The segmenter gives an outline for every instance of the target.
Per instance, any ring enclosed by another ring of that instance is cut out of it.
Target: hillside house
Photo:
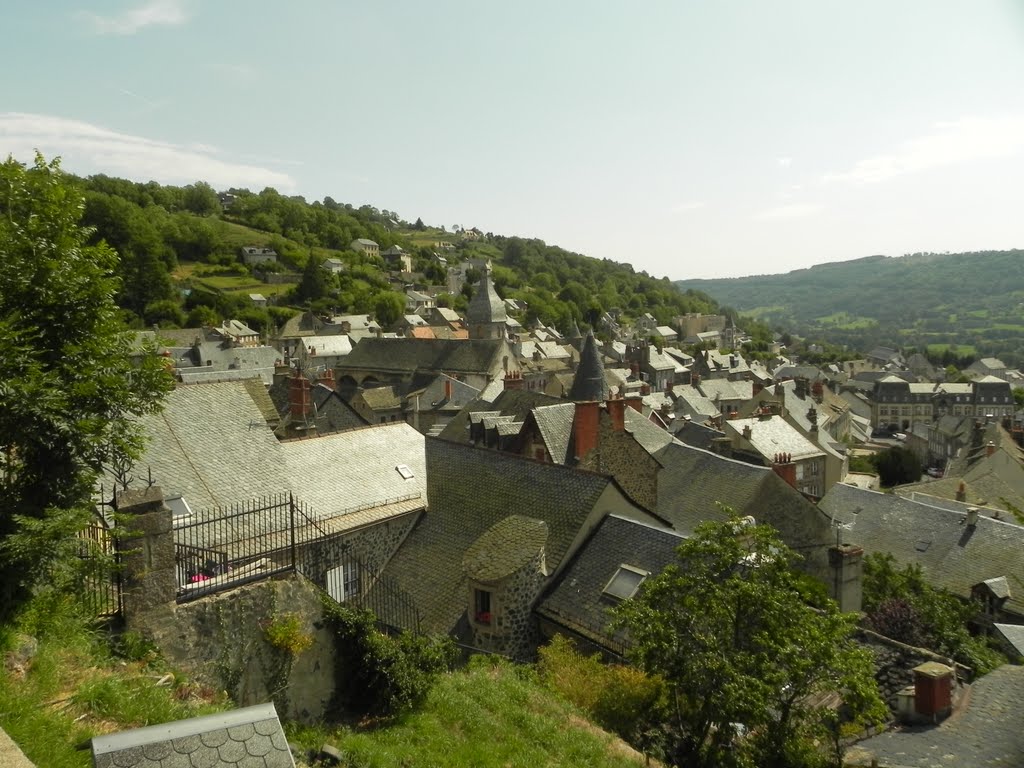
[[[241,256],[242,260],[246,265],[251,266],[273,262],[277,260],[278,254],[273,249],[259,246],[245,246],[241,248]]]
[[[346,270],[346,264],[340,259],[331,257],[324,260],[321,265],[324,270],[331,274],[340,274]]]
[[[380,252],[379,245],[375,241],[365,238],[357,238],[350,243],[349,248],[351,250],[369,257],[380,257]]]

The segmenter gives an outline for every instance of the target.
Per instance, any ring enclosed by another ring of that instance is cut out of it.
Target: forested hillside
[[[717,301],[776,326],[810,337],[863,350],[877,344],[941,351],[947,345],[957,345],[960,354],[1001,357],[1007,364],[1024,364],[1024,250],[950,254],[920,253],[897,258],[876,256],[845,262],[826,264],[785,274],[726,279],[677,281],[679,288],[707,293]]]
[[[349,250],[352,240],[365,237],[378,243],[382,251],[395,244],[407,250],[413,258],[414,279],[425,285],[445,285],[447,267],[471,259],[493,259],[495,283],[501,295],[526,301],[525,322],[537,320],[566,331],[573,322],[595,327],[604,311],[618,311],[624,320],[649,311],[664,325],[681,312],[717,312],[715,303],[700,292],[678,290],[667,278],[656,279],[625,264],[593,259],[532,239],[430,227],[418,219],[411,224],[394,211],[339,203],[329,197],[312,203],[268,189],[256,193],[232,188],[230,205],[223,207],[216,191],[203,182],[183,187],[134,182],[100,175],[78,180],[86,194],[85,223],[94,228],[94,240],[106,240],[121,256],[122,291],[119,300],[130,324],[140,327],[157,323],[164,327],[209,325],[227,317],[238,318],[263,331],[304,307],[335,313],[375,313],[384,324],[392,321],[404,310],[402,288],[381,259]],[[242,246],[270,247],[280,256],[276,262],[249,268],[239,259]],[[470,284],[458,296],[441,295],[440,304],[464,309],[477,275],[470,273]],[[342,274],[329,274],[319,266],[331,256],[346,263]],[[267,308],[254,307],[248,294],[259,293],[270,299]],[[291,274],[275,281],[270,275]]]

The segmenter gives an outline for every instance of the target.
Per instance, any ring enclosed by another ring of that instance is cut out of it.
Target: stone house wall
[[[928,650],[907,645],[862,628],[857,630],[854,636],[859,644],[871,651],[875,662],[875,677],[881,696],[895,713],[897,705],[897,692],[914,684],[914,668],[926,662],[939,662],[955,669],[954,701],[965,682],[971,678],[971,670],[947,658]]]
[[[611,419],[606,413],[602,413],[598,424],[598,449],[587,453],[578,464],[579,468],[613,476],[622,489],[638,504],[650,510],[657,509],[657,476],[661,465],[627,432],[614,429]]]
[[[368,586],[372,578],[378,575],[412,529],[419,516],[420,512],[413,512],[378,523],[307,544],[303,548],[301,569],[305,577],[321,588],[326,588],[326,572],[349,559],[354,558],[367,570],[362,579],[364,585]]]

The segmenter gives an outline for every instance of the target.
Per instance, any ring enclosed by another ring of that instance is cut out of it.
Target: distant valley
[[[1024,363],[1024,250],[948,254],[921,253],[900,257],[874,256],[851,261],[826,264],[782,274],[723,279],[680,280],[675,282],[681,289],[705,292],[720,304],[790,332],[862,350],[878,344],[903,347],[929,348],[941,354],[942,348],[954,345],[958,355],[995,356],[1014,366]]]

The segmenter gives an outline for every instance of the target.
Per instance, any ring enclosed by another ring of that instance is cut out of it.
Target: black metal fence
[[[78,533],[76,544],[81,582],[80,595],[90,613],[98,617],[107,618],[119,615],[122,609],[121,582],[114,532],[101,520],[90,521],[88,526]]]
[[[371,610],[381,623],[393,628],[420,632],[420,614],[412,600],[392,581],[379,576],[375,569],[353,553],[345,540],[347,532],[332,530],[331,521],[318,520],[308,506],[294,499],[291,494],[274,494],[230,506],[210,508],[175,521],[174,533],[179,603],[286,572],[297,571],[338,600]],[[388,504],[413,499],[414,495],[387,500]],[[366,507],[359,507],[342,513],[363,511]]]

